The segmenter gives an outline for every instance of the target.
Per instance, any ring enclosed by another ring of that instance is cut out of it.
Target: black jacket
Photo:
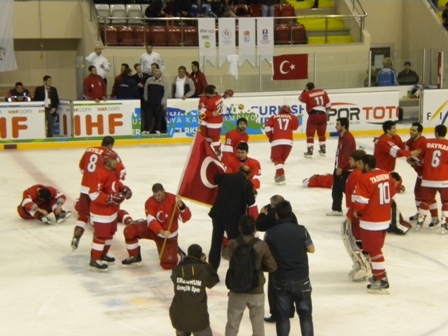
[[[119,82],[116,89],[116,98],[119,99],[140,99],[140,98],[137,85],[134,79],[130,77],[123,77]]]
[[[143,84],[143,87],[138,87],[139,96],[142,100],[143,97],[144,91],[144,86],[146,82],[146,81],[149,77],[149,75],[145,73],[142,73],[142,77],[140,79],[140,77],[137,73],[131,76],[131,78],[135,81],[137,85],[139,84]]]
[[[209,213],[210,217],[237,223],[242,215],[246,214],[247,207],[253,205],[255,201],[252,182],[248,180],[242,171],[231,174],[219,174],[215,175],[214,180],[215,184],[218,185],[218,192],[214,203]]]
[[[408,72],[407,72],[404,70],[398,74],[397,78],[399,85],[413,85],[418,83],[419,81],[419,77],[415,71],[411,70]]]
[[[50,95],[51,105],[48,107],[57,109],[59,104],[59,99],[57,89],[51,85],[50,90]],[[34,101],[44,101],[45,99],[45,86],[41,85],[43,86],[40,86],[36,87],[34,95]]]
[[[175,329],[188,332],[194,332],[201,331],[208,327],[210,323],[207,305],[207,300],[206,287],[211,288],[219,282],[219,277],[213,267],[209,263],[204,263],[196,258],[192,257],[187,257],[178,264],[172,271],[171,279],[174,285],[174,296],[169,311],[171,322]]]

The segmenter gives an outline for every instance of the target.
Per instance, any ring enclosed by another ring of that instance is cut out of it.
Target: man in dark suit
[[[135,63],[134,66],[136,73],[130,77],[137,83],[137,84],[139,96],[140,98],[141,114],[141,130],[144,130],[145,128],[144,126],[145,104],[143,96],[144,94],[144,88],[146,81],[149,77],[149,75],[145,73],[143,73],[141,67],[140,63]]]
[[[43,86],[36,87],[34,95],[34,101],[43,101],[45,108],[45,116],[47,131],[47,137],[53,137],[53,132],[55,120],[57,115],[56,113],[59,103],[59,99],[57,90],[55,87],[51,86],[52,82],[52,78],[47,75],[43,77]]]
[[[252,182],[248,179],[250,176],[250,168],[243,165],[237,173],[229,174],[216,174],[213,180],[218,187],[218,192],[214,203],[208,215],[212,218],[213,228],[211,246],[209,254],[209,263],[217,270],[220,264],[222,240],[226,231],[229,240],[238,238],[240,234],[239,229],[239,220],[241,216],[246,214],[247,208],[255,204],[255,200]]]

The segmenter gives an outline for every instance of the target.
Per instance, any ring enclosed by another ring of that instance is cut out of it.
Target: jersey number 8
[[[97,165],[98,159],[98,155],[94,154],[90,156],[89,161],[87,165],[87,171],[91,173],[95,172]]]

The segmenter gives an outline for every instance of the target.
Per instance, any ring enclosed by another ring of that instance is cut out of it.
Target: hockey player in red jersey
[[[249,138],[248,134],[246,133],[247,123],[248,125],[247,119],[243,118],[239,118],[236,123],[237,127],[236,129],[227,132],[225,136],[225,142],[222,151],[222,156],[221,160],[225,165],[225,162],[229,160],[229,158],[233,157],[237,157],[237,147],[240,142],[248,142]]]
[[[417,213],[409,218],[410,221],[418,221],[418,212],[419,206],[421,202],[421,187],[423,167],[418,157],[409,157],[407,161],[414,169],[417,173],[417,177],[415,182],[414,191],[415,202],[417,209]],[[426,145],[427,139],[422,134],[423,130],[423,126],[419,122],[415,122],[411,125],[410,134],[410,138],[406,142],[404,147],[408,150],[423,149]],[[434,199],[429,206],[429,210],[431,215],[431,221],[429,225],[431,227],[436,227],[440,223],[439,219],[437,203],[436,199]],[[417,225],[416,230],[418,231],[421,227]]]
[[[141,266],[142,261],[139,243],[139,239],[149,239],[155,241],[160,257],[160,264],[163,269],[172,269],[177,265],[181,258],[179,254],[178,239],[178,219],[185,223],[191,218],[190,210],[179,196],[166,192],[161,183],[157,183],[152,186],[153,195],[145,202],[146,220],[135,221],[124,228],[124,236],[129,257],[122,261],[122,267]],[[162,254],[162,248],[165,239],[167,239],[165,249]]]
[[[306,158],[312,158],[314,146],[314,136],[317,131],[320,149],[319,150],[319,154],[324,157],[326,153],[326,137],[325,135],[327,127],[327,112],[329,112],[331,108],[331,104],[327,92],[321,89],[316,89],[314,83],[310,82],[306,84],[306,88],[299,97],[300,101],[306,104],[306,110],[308,114],[307,127],[306,125],[307,145],[307,152],[303,153]]]
[[[291,113],[291,108],[287,105],[283,105],[280,109],[279,114],[271,117],[267,122],[265,128],[265,132],[271,144],[271,158],[274,163],[276,170],[276,174],[274,178],[276,184],[285,184],[286,179],[284,169],[285,162],[291,152],[293,144],[293,131],[298,129],[299,125],[299,121],[297,117]]]
[[[357,182],[362,173],[362,162],[361,158],[366,154],[364,150],[355,150],[350,154],[349,161],[350,167],[352,171],[348,177],[345,185],[346,205],[347,208],[346,219],[342,224],[341,233],[343,242],[347,252],[351,258],[353,263],[352,268],[348,275],[352,281],[363,281],[371,275],[370,265],[362,251],[361,232],[360,234],[359,218],[356,218],[353,214],[353,196]]]
[[[363,249],[369,255],[372,269],[373,277],[369,278],[370,284],[366,285],[368,293],[388,294],[389,284],[386,274],[385,261],[382,251],[386,235],[391,219],[391,207],[392,201],[396,193],[395,184],[389,172],[382,169],[376,169],[376,161],[373,155],[365,155],[361,157],[362,163],[362,170],[363,174],[358,178],[353,199],[353,216],[359,218],[360,222],[360,231]]]
[[[116,171],[118,160],[118,156],[112,149],[105,149],[101,155],[102,165],[98,165],[95,175],[95,188],[90,188],[89,193],[89,197],[91,201],[90,208],[90,217],[93,222],[94,230],[94,235],[92,244],[90,266],[90,270],[108,271],[108,264],[113,264],[116,259],[107,255],[111,245],[113,237],[117,229],[117,219],[120,205],[125,199],[129,199],[132,195],[130,188],[122,184]]]
[[[90,217],[90,203],[89,190],[95,190],[96,186],[96,174],[99,168],[103,166],[103,162],[100,156],[108,149],[112,150],[114,143],[114,138],[110,136],[105,136],[102,141],[101,146],[88,148],[84,153],[79,163],[79,168],[82,174],[82,178],[80,191],[80,195],[76,203],[75,208],[78,213],[78,218],[74,229],[74,233],[71,244],[73,250],[77,249],[79,241],[83,234]],[[124,180],[126,173],[126,171],[121,159],[118,158],[118,162],[115,169],[120,179]],[[128,222],[132,220],[126,212],[120,210],[119,217],[120,221]]]
[[[421,191],[421,202],[419,208],[419,214],[417,226],[422,226],[429,211],[429,206],[435,198],[437,192],[439,192],[442,205],[442,213],[441,234],[448,234],[448,228],[447,220],[448,214],[448,140],[446,139],[447,129],[446,125],[437,125],[435,128],[435,139],[427,139],[426,145],[423,150],[421,156],[423,164]],[[436,224],[431,227],[433,229],[439,226]]]
[[[228,159],[226,164],[223,162],[227,170],[225,171],[228,173],[234,173],[238,172],[242,165],[245,165],[249,167],[251,172],[249,178],[252,183],[255,191],[260,188],[261,168],[259,161],[253,158],[248,157],[249,146],[246,142],[242,142],[237,145],[237,157],[232,157]]]
[[[26,189],[23,193],[23,197],[21,203],[17,208],[19,216],[24,219],[37,219],[43,223],[48,224],[57,224],[61,223],[71,216],[71,211],[65,212],[62,207],[66,200],[66,196],[55,188],[38,184]],[[53,221],[47,216],[51,213],[53,213],[55,217],[55,221]]]
[[[421,151],[420,149],[412,150],[414,151],[405,150],[405,145],[401,139],[399,135],[396,134],[396,124],[393,120],[389,120],[384,122],[382,126],[384,134],[379,137],[375,139],[374,155],[379,169],[383,169],[389,172],[394,171],[397,157],[404,157],[417,156]]]
[[[214,149],[218,156],[221,154],[220,134],[223,121],[222,111],[223,107],[223,99],[233,96],[233,90],[227,90],[222,97],[216,91],[216,87],[213,85],[207,85],[204,91],[204,95],[199,99],[200,126],[200,130],[206,139]]]

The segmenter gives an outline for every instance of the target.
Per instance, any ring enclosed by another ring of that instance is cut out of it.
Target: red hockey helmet
[[[284,106],[281,106],[280,111],[280,113],[292,113],[290,106],[286,105],[282,105]]]
[[[118,156],[116,152],[110,149],[105,149],[102,154],[102,157],[103,161],[105,164],[113,160],[117,160]]]
[[[223,96],[224,100],[225,98],[229,98],[233,97],[234,93],[235,92],[231,89],[228,89],[224,92]]]

